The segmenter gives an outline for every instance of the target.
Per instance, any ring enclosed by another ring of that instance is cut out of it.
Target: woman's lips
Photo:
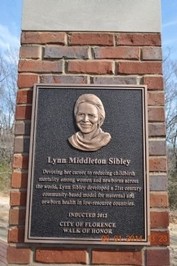
[[[92,125],[93,124],[87,123],[81,123],[80,126],[84,128],[90,128]]]

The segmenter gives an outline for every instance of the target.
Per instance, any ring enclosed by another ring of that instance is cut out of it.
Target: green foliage
[[[1,160],[0,165],[0,191],[3,192],[7,192],[9,190],[10,184],[11,171],[11,167],[9,163],[5,162],[2,162]]]

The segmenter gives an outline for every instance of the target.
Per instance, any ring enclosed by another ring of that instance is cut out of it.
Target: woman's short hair
[[[93,94],[82,94],[77,100],[75,104],[74,110],[74,114],[76,117],[78,110],[78,108],[81,103],[89,103],[93,105],[97,108],[100,120],[100,127],[103,123],[105,118],[105,110],[101,100],[95,95]]]

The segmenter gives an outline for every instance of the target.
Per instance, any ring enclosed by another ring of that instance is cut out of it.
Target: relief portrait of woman
[[[74,111],[75,121],[79,131],[74,134],[70,137],[68,139],[69,143],[76,149],[84,151],[96,151],[107,145],[110,141],[111,140],[111,136],[109,133],[105,132],[101,129],[102,124],[103,125],[105,118],[105,112],[104,107],[102,102],[96,95],[92,94],[82,94],[77,100],[74,107]]]

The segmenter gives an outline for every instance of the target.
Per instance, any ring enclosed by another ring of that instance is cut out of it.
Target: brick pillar
[[[166,150],[165,143],[165,131],[164,98],[162,68],[161,38],[159,32],[125,32],[114,31],[110,32],[80,31],[41,31],[22,30],[19,66],[18,87],[16,113],[15,140],[12,182],[10,201],[11,206],[10,213],[8,240],[9,244],[8,251],[8,265],[14,264],[29,265],[53,264],[61,265],[65,264],[108,265],[119,265],[166,266],[170,265],[168,248],[169,242],[168,222],[169,222],[168,210]],[[34,83],[57,84],[127,84],[134,85],[145,84],[148,88],[148,117],[149,139],[149,165],[150,187],[150,225],[151,229],[150,246],[125,248],[127,247],[97,248],[93,246],[60,246],[49,244],[42,245],[24,244],[24,238],[28,163],[30,132],[30,124],[33,87]]]

